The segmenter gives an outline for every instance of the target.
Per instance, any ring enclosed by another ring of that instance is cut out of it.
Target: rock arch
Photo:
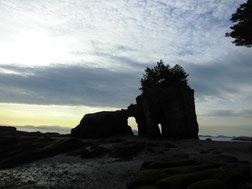
[[[128,108],[112,112],[100,112],[92,114],[86,114],[83,118],[78,126],[71,131],[72,136],[88,138],[93,138],[106,137],[118,135],[133,135],[131,128],[128,126],[127,121],[129,117],[135,117],[138,127],[138,135],[151,137],[154,138],[161,135],[158,124],[161,124],[162,130],[162,136],[169,138],[187,138],[198,139],[198,125],[195,111],[194,96],[194,90],[187,86],[170,86],[166,87],[158,87],[144,90],[141,95],[136,98],[136,104],[131,104]]]
[[[136,99],[137,105],[129,105],[128,110],[130,115],[135,117],[138,124],[139,135],[154,137],[157,137],[162,134],[165,137],[174,138],[198,138],[198,126],[197,119],[195,111],[194,96],[194,90],[186,86],[172,86],[168,87],[158,87],[150,89],[144,91],[142,95],[138,96]],[[160,133],[159,129],[158,124],[161,124],[162,132]]]
[[[73,129],[71,131],[71,135],[75,137],[88,138],[97,138],[114,136],[121,135],[133,135],[132,129],[128,126],[127,122],[128,116],[127,110],[119,110],[117,111],[107,111],[99,112],[91,114],[86,114],[82,119],[79,125]]]

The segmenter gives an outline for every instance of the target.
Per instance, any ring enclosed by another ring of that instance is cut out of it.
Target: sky
[[[140,94],[140,81],[146,67],[154,67],[161,58],[168,65],[181,64],[189,75],[188,80],[189,84],[195,91],[195,97],[196,111],[200,130],[200,134],[223,135],[237,136],[242,135],[252,136],[252,48],[238,47],[232,44],[233,38],[225,38],[225,33],[230,31],[229,27],[233,24],[230,21],[231,16],[245,0],[108,0],[0,0],[0,125],[25,126],[52,126],[75,127],[86,113],[91,113],[99,111],[111,111],[124,108],[135,102],[135,97]],[[128,122],[134,130],[136,126],[132,119]]]

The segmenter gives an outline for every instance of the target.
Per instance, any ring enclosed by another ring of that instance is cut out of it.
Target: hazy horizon
[[[188,83],[195,91],[195,98],[196,110],[200,133],[204,134],[237,136],[247,134],[249,137],[252,133],[252,53],[251,48],[238,47],[231,43],[232,39],[225,37],[225,33],[230,31],[229,27],[233,24],[230,21],[231,16],[245,0],[207,0],[203,2],[194,0],[184,1],[180,0],[120,1],[93,0],[81,1],[67,0],[59,1],[39,0],[35,1],[1,0],[0,5],[0,110],[0,125],[22,126],[27,125],[59,125],[63,127],[75,127],[85,114],[101,111],[112,111],[123,108],[135,102],[136,96],[140,94],[140,80],[146,67],[152,67],[161,59],[167,64],[173,65],[180,64],[189,74]],[[133,127],[134,123],[130,121]]]
[[[75,127],[65,127],[58,125],[36,125],[38,126],[30,125],[17,126],[13,125],[0,125],[1,126],[9,126],[16,127],[18,131],[34,132],[38,131],[43,133],[48,132],[57,132],[61,134],[68,134],[72,131],[70,130]],[[204,127],[203,132],[201,128],[199,131],[199,135],[204,135],[219,136],[223,135],[224,136],[228,136],[232,137],[234,136],[238,137],[239,136],[251,136],[247,131],[247,129],[246,128],[242,128],[240,132],[239,131],[238,133],[236,128],[231,128],[231,132],[228,132],[231,134],[226,134],[226,133],[222,131],[225,130],[225,127],[223,127],[214,131],[213,131],[211,126],[207,127]],[[134,130],[138,131],[137,124],[134,122],[136,121],[129,120],[129,126]]]

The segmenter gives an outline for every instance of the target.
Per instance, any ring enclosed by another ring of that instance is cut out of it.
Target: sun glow
[[[60,37],[53,37],[49,36],[46,32],[36,31],[30,31],[28,32],[23,32],[10,39],[6,40],[0,44],[1,58],[0,63],[3,64],[11,64],[9,63],[20,64],[29,66],[38,65],[48,65],[52,63],[62,63],[62,60],[68,59],[68,50],[66,45],[63,40],[60,39]]]
[[[55,125],[69,127],[74,127],[79,124],[80,121],[83,116],[88,113],[92,113],[97,112],[103,110],[111,111],[115,111],[117,108],[103,107],[99,107],[77,106],[71,106],[49,105],[38,105],[26,104],[4,103],[0,103],[0,125],[20,126],[29,125],[37,126],[44,125],[50,126]]]

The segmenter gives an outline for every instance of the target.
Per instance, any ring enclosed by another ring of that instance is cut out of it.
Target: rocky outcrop
[[[0,126],[0,136],[6,136],[15,135],[17,131],[18,130],[14,127],[8,126]]]
[[[142,94],[136,98],[136,105],[130,105],[127,110],[123,110],[112,112],[100,112],[92,114],[86,114],[76,128],[72,129],[71,135],[76,137],[91,138],[108,137],[118,135],[131,135],[132,131],[127,122],[128,117],[135,117],[138,127],[138,134],[144,136],[155,138],[161,135],[168,138],[185,138],[198,139],[198,125],[195,111],[194,96],[194,90],[187,86],[183,85],[176,86],[160,86],[144,90]],[[161,130],[160,132],[158,125],[161,124]]]
[[[158,87],[145,90],[142,95],[141,95],[136,98],[137,104],[135,107],[131,106],[130,108],[131,112],[135,112],[135,116],[138,127],[139,135],[154,137],[156,137],[162,134],[163,136],[171,138],[187,138],[198,139],[198,126],[197,119],[195,111],[194,96],[194,90],[193,90],[187,86],[170,86],[166,87]],[[157,125],[160,124],[162,129],[161,130],[161,134]]]
[[[75,137],[90,138],[94,138],[107,137],[119,135],[133,135],[133,133],[127,122],[128,116],[128,111],[126,110],[119,110],[117,111],[105,111],[92,114],[86,114],[82,119],[79,125],[71,131],[71,135]]]
[[[20,136],[37,136],[52,137],[56,137],[63,136],[58,133],[54,132],[50,132],[42,133],[38,131],[36,132],[30,132],[22,131],[18,131],[16,127],[8,126],[0,126],[0,137],[4,137],[15,136],[15,137]]]

